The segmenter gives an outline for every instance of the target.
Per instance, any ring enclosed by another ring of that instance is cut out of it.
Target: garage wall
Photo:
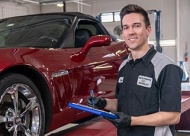
[[[93,15],[95,16],[101,13],[99,12],[107,12],[120,11],[125,5],[130,4],[137,4],[141,6],[147,10],[161,10],[161,20],[160,24],[161,30],[161,40],[175,40],[176,38],[176,1],[172,0],[162,1],[164,0],[153,0],[155,1],[149,0],[145,0],[141,1],[137,0],[127,0],[129,1],[123,0],[116,0],[118,1],[112,0],[104,0],[104,2],[100,0],[96,0],[93,4]],[[176,46],[169,47],[165,46],[167,47],[163,47],[163,53],[167,55],[173,59],[173,60],[177,61],[177,57]],[[150,41],[155,41],[155,15],[153,14],[149,14],[149,16],[151,23],[152,29],[152,33],[149,38]],[[106,28],[111,32],[113,33],[113,30],[115,26],[120,25],[120,22],[116,22],[114,23],[103,23]],[[110,8],[109,9],[108,2],[109,4],[110,2],[113,6],[114,4],[113,8]],[[122,36],[117,36],[117,38],[121,38],[122,40]],[[108,7],[108,8],[104,8],[107,7]]]
[[[87,13],[93,15],[93,10],[92,5],[93,1],[92,0],[88,0],[83,3],[86,5],[82,5],[75,2],[67,2],[66,0],[66,11],[69,12],[78,12]],[[55,4],[52,4],[48,5],[42,5],[41,8],[41,12],[43,13],[58,12],[63,12],[63,7],[59,7]]]
[[[57,7],[56,4],[51,4],[53,5],[47,5],[43,6],[42,4],[41,9],[41,13],[46,13],[59,12],[63,12],[63,8],[61,7]]]
[[[186,52],[187,53],[188,61],[185,63],[188,71],[190,74],[190,24],[189,26],[190,18],[190,0],[182,0],[184,1],[178,0],[180,1],[179,6],[180,11],[179,14],[179,21],[180,19],[179,26],[179,54],[180,54],[179,56],[179,60],[184,60],[184,56]]]
[[[10,2],[2,2],[4,3],[0,3],[0,19],[3,18],[16,16],[25,15],[32,14],[41,13],[40,8],[40,6],[39,5],[23,4],[16,3]]]
[[[174,0],[168,0],[163,2],[163,0],[158,0],[154,1],[150,0],[145,0],[141,1],[137,0],[127,0],[129,1],[123,0],[116,0],[118,1],[112,0],[103,0],[105,1],[100,0],[96,0],[93,5],[93,15],[95,16],[101,13],[100,12],[106,12],[119,11],[126,5],[131,3],[140,5],[141,6],[147,10],[153,10],[151,9],[157,10],[161,10],[161,31],[162,39],[175,39],[176,37],[176,30],[174,29],[176,26],[176,4]],[[152,14],[150,14],[150,20],[153,28],[152,33],[151,37],[150,35],[150,40],[155,40],[155,36],[154,25],[155,25],[154,20],[154,15]],[[120,25],[120,22],[115,22],[117,23],[104,23],[105,26],[110,30],[112,30],[114,26],[119,25]],[[108,3],[112,3],[110,4],[115,6],[112,8],[109,7]],[[167,30],[165,29],[163,28],[167,28]],[[104,8],[107,7],[109,8]]]

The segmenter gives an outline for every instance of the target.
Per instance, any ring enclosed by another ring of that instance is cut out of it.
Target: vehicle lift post
[[[156,44],[156,49],[158,52],[162,52],[162,49],[160,43],[160,15],[161,11],[159,10],[148,10],[149,15],[150,14],[153,14],[154,12],[155,18],[155,30]]]

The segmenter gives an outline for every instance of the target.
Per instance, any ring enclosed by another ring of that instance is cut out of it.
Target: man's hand
[[[95,108],[102,109],[107,105],[107,101],[103,98],[99,97],[88,97],[87,100],[87,105],[91,107],[95,106],[93,107]]]
[[[119,118],[118,119],[114,119],[106,118],[105,119],[109,120],[115,127],[120,128],[128,128],[126,127],[130,126],[131,122],[131,116],[128,115],[122,112],[112,112],[112,113],[117,115]]]

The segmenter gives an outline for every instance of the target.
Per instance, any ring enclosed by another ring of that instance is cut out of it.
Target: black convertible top
[[[12,18],[29,17],[36,16],[40,16],[55,15],[59,15],[75,17],[89,19],[96,20],[96,21],[98,20],[93,17],[93,16],[79,12],[55,12],[53,13],[48,13],[34,14],[20,16],[10,17],[2,19],[0,19],[0,22],[4,20],[6,20]]]
[[[62,19],[66,18],[65,19],[68,24],[70,24],[68,20],[69,18],[70,22],[72,20],[74,20],[74,18],[83,19],[89,19],[94,21],[95,22],[100,22],[97,19],[90,15],[78,12],[56,12],[54,13],[49,13],[35,14],[19,16],[5,18],[0,20],[0,31],[6,30],[8,29],[12,29],[20,27],[27,26],[32,24],[36,24],[41,22],[50,21],[48,20]]]

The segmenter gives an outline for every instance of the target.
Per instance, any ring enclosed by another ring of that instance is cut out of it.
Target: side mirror
[[[73,54],[72,53],[70,57],[72,61],[77,62],[82,62],[85,58],[87,54],[91,47],[99,47],[106,46],[110,45],[111,41],[111,38],[109,36],[105,35],[97,35],[99,36],[94,36],[90,37],[86,44],[85,45],[79,52]]]

